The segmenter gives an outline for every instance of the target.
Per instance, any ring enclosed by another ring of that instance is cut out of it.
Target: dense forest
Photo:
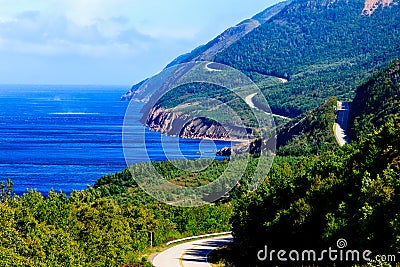
[[[123,266],[134,266],[149,265],[143,256],[151,246],[162,246],[168,241],[187,236],[208,233],[214,231],[228,231],[230,227],[229,219],[232,212],[231,203],[210,205],[197,208],[178,208],[155,202],[138,188],[129,188],[129,195],[120,193],[111,198],[109,190],[90,189],[72,193],[68,197],[62,193],[50,192],[46,198],[39,193],[33,190],[26,193],[22,196],[16,196],[12,194],[12,182],[0,186],[0,266]],[[153,235],[153,242],[151,243],[151,235]]]
[[[398,113],[400,105],[400,60],[395,60],[390,66],[374,74],[373,78],[365,83],[357,89],[356,96],[351,105],[350,128],[350,134],[353,139],[365,137],[371,132],[378,129],[391,118],[393,118]]]
[[[322,105],[299,116],[277,129],[277,154],[281,156],[296,156],[319,155],[325,152],[334,150],[337,147],[332,125],[334,124],[336,115],[335,110],[338,98],[332,97],[323,104]]]
[[[393,5],[389,8],[379,8],[372,16],[361,16],[365,0],[342,1],[298,0],[293,1],[279,13],[263,24],[217,55],[215,61],[237,68],[255,79],[265,95],[274,113],[293,117],[321,104],[329,97],[334,95],[339,97],[352,99],[357,86],[369,77],[371,73],[383,67],[393,59],[400,56],[400,37],[398,25],[400,25],[399,5]],[[262,82],[262,75],[269,76],[275,76],[287,79],[289,83],[274,85]]]
[[[117,173],[105,176],[98,180],[93,188],[72,192],[70,196],[51,191],[46,198],[34,190],[27,191],[23,196],[15,196],[12,191],[12,180],[0,184],[0,266],[149,266],[146,258],[152,247],[162,246],[168,241],[182,237],[213,232],[233,230],[235,241],[232,248],[235,256],[232,260],[236,266],[257,266],[255,254],[266,245],[282,249],[296,248],[313,249],[329,246],[339,238],[346,238],[352,248],[369,249],[375,253],[396,254],[400,251],[400,182],[400,123],[398,99],[399,85],[398,81],[399,61],[395,62],[375,75],[371,79],[358,88],[353,110],[357,121],[363,122],[363,115],[370,121],[376,111],[384,115],[364,137],[365,126],[359,138],[350,145],[339,148],[333,145],[332,128],[336,98],[331,98],[319,107],[299,117],[280,129],[281,136],[278,155],[268,176],[257,191],[249,193],[246,185],[257,165],[257,158],[250,159],[245,173],[229,196],[210,205],[194,208],[179,208],[160,203],[149,196],[139,187],[132,174],[145,168],[147,164],[151,164],[170,181],[179,185],[196,186],[210,183],[224,171],[228,161],[214,161],[203,171],[196,173],[180,170],[171,162],[156,162],[139,164]],[[188,166],[198,163],[187,161]]]
[[[200,172],[190,172],[181,170],[174,166],[174,162],[157,162],[137,164],[128,169],[102,177],[95,183],[94,187],[81,191],[74,191],[68,196],[63,193],[51,191],[46,197],[32,189],[21,196],[14,195],[12,191],[12,181],[0,183],[0,266],[150,266],[146,257],[152,247],[163,247],[166,242],[184,237],[215,232],[222,232],[231,230],[230,218],[233,213],[233,202],[247,191],[246,181],[251,178],[257,163],[257,159],[250,159],[248,169],[240,181],[242,186],[234,189],[228,197],[207,206],[188,208],[176,207],[158,202],[139,187],[132,174],[146,169],[150,163],[160,173],[173,183],[190,187],[209,183],[217,178],[227,167],[227,161],[212,161],[209,167]],[[180,162],[192,167],[200,163],[193,161]],[[293,160],[290,158],[279,158],[276,162]],[[211,160],[205,159],[207,164]]]
[[[232,221],[235,240],[234,245],[239,266],[255,266],[257,262],[257,252],[263,249],[265,245],[275,249],[313,249],[317,251],[335,245],[338,239],[345,238],[353,249],[370,250],[376,254],[397,255],[400,250],[400,209],[400,158],[399,154],[400,140],[400,117],[391,120],[367,138],[351,146],[346,146],[334,152],[328,152],[319,157],[306,157],[292,164],[284,162],[275,166],[263,185],[256,193],[247,195],[240,199],[235,206],[235,212]],[[268,266],[271,262],[263,263]]]
[[[400,86],[398,82],[399,72],[399,61],[394,61],[390,66],[378,72],[367,82],[359,87],[352,110],[356,122],[353,128],[359,136],[352,144],[322,154],[304,157],[297,161],[277,163],[272,170],[259,190],[242,197],[235,205],[232,222],[235,241],[233,249],[239,266],[256,265],[256,253],[266,245],[279,249],[319,249],[331,246],[341,237],[349,241],[353,249],[368,249],[378,254],[399,256],[400,246],[400,194],[400,107],[398,100]],[[250,248],[244,251],[243,247]],[[301,136],[305,141],[306,137]]]

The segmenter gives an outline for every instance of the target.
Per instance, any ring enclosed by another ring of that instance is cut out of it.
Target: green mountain
[[[371,132],[378,129],[389,120],[400,113],[400,60],[396,60],[386,68],[376,73],[372,78],[357,89],[356,96],[351,106],[350,121],[350,135],[353,139],[365,137]]]
[[[199,47],[195,49],[191,52],[187,54],[180,56],[171,62],[167,67],[182,63],[194,61],[213,61],[218,54],[226,49],[234,43],[252,31],[269,20],[277,14],[282,11],[282,9],[288,5],[292,1],[284,1],[265,10],[261,12],[253,17],[242,22],[235,26],[230,28],[225,31],[220,35],[205,45]]]
[[[225,50],[217,55],[215,61],[232,66],[249,74],[257,80],[266,96],[274,112],[283,115],[294,116],[320,104],[329,96],[337,96],[352,99],[354,95],[355,88],[373,72],[383,67],[400,54],[400,38],[398,26],[400,22],[400,6],[393,4],[385,8],[378,8],[371,16],[361,15],[366,0],[355,0],[351,1],[339,0],[334,1],[316,0],[299,0],[293,2],[284,8],[281,12]],[[277,85],[263,84],[263,76],[275,76],[287,79],[288,83]]]
[[[282,264],[276,258],[263,262],[257,261],[255,255],[267,245],[269,250],[310,250],[321,251],[329,247],[335,247],[339,239],[347,240],[349,248],[372,251],[373,257],[379,254],[395,255],[398,262],[400,247],[400,197],[400,158],[399,154],[400,140],[399,72],[400,62],[397,60],[384,69],[378,72],[368,81],[359,87],[351,109],[353,119],[357,122],[353,128],[354,132],[361,135],[351,145],[338,148],[334,151],[329,151],[319,156],[304,157],[294,162],[282,161],[274,165],[264,183],[257,191],[242,198],[236,206],[232,220],[235,241],[232,248],[236,257],[234,261],[239,266],[267,266],[271,264]],[[298,137],[305,139],[314,127],[303,128],[304,136]],[[326,257],[323,265],[333,264]],[[324,130],[324,124],[320,123],[320,131]]]
[[[348,133],[352,140],[362,139],[368,136],[373,131],[377,130],[390,120],[394,118],[400,114],[400,60],[395,60],[383,69],[375,73],[372,78],[357,87],[355,96],[350,109]],[[288,123],[278,128],[277,133],[277,137],[278,155],[284,156],[319,155],[324,152],[334,150],[337,146],[332,127],[335,120],[335,109],[337,101],[337,97],[332,97],[320,106],[297,117]]]
[[[249,20],[229,30],[206,45],[198,48],[186,55],[179,57],[169,65],[196,60],[209,60],[229,65],[249,75],[260,87],[268,100],[272,110],[276,114],[294,117],[323,103],[328,97],[333,96],[350,99],[354,97],[356,86],[369,77],[371,73],[381,68],[400,55],[400,37],[398,26],[400,22],[400,7],[395,2],[368,15],[363,11],[366,5],[365,0],[346,1],[342,0],[327,1],[323,0],[296,0],[281,3],[250,19],[252,27],[247,27]],[[288,83],[279,82],[275,77],[280,78]],[[131,92],[128,98],[135,95]],[[227,34],[231,38],[225,38]]]
[[[285,1],[268,8],[253,17],[242,22],[228,29],[218,36],[206,44],[198,47],[189,53],[179,56],[166,66],[167,68],[178,64],[196,61],[213,61],[217,54],[223,51],[247,34],[266,22],[278,13],[292,1]],[[129,100],[134,98],[139,100],[143,100],[143,96],[139,94],[135,94],[140,88],[146,80],[132,86],[131,90],[121,97],[122,100]]]
[[[320,106],[301,115],[292,120],[288,123],[282,126],[277,129],[277,154],[281,156],[292,156],[319,155],[328,151],[334,150],[337,146],[333,130],[333,125],[336,117],[335,110],[337,103],[337,97],[332,97]]]

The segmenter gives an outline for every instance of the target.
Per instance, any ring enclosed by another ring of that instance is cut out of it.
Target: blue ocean
[[[65,86],[43,85],[0,85],[0,181],[4,181],[8,178],[12,178],[15,193],[21,195],[28,189],[34,189],[46,195],[49,190],[61,191],[68,194],[73,190],[81,190],[93,185],[96,180],[104,175],[123,170],[126,166],[122,144],[122,133],[124,118],[129,102],[120,101],[120,96],[128,90],[128,86]],[[129,162],[141,162],[150,160],[159,161],[167,159],[195,159],[201,157],[215,157],[215,150],[232,144],[229,142],[192,140],[169,137],[162,137],[160,133],[152,132],[147,129],[139,122],[142,103],[131,103],[130,108],[130,115],[137,116],[137,123],[128,126],[135,131],[144,131],[146,138],[146,151],[142,151],[138,146],[137,152],[131,148],[129,152]]]

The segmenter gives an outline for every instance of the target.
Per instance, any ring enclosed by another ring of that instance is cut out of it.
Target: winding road
[[[258,109],[255,105],[253,101],[253,99],[257,94],[258,93],[255,93],[248,95],[245,99],[246,104],[251,108],[256,109]],[[285,117],[280,115],[274,114],[271,115],[274,117],[280,118],[286,120],[291,120],[291,118]],[[266,114],[270,114],[272,113],[268,113]]]
[[[342,102],[338,101],[336,111],[337,109],[337,118],[335,123],[334,124],[334,131],[335,137],[340,147],[350,143],[350,139],[347,135],[347,128],[349,112],[349,103],[347,102]]]
[[[287,79],[281,78],[277,78],[281,81],[279,82],[286,83],[289,81]]]
[[[257,109],[253,101],[253,99],[257,94],[258,93],[255,93],[251,94],[246,97],[245,96],[245,101],[248,106],[253,109]],[[211,65],[215,62],[207,62],[209,63],[205,64],[205,68],[207,71],[214,72],[219,72],[222,70],[212,68]],[[290,118],[274,114],[272,114],[274,118],[275,117],[280,118],[286,120],[291,120]],[[287,83],[288,81],[287,79],[275,77],[282,83]]]
[[[211,67],[210,68],[211,64],[214,64],[214,62],[208,62],[205,66],[206,70],[213,72],[219,72],[223,71],[219,69],[215,69]]]
[[[257,107],[254,105],[253,98],[258,94],[256,93],[248,95],[245,99],[246,104],[251,108],[253,108],[253,109]]]
[[[152,259],[152,264],[156,267],[211,267],[207,260],[209,253],[217,248],[225,245],[234,241],[231,235],[224,236],[216,237],[193,241],[177,245],[160,253]]]

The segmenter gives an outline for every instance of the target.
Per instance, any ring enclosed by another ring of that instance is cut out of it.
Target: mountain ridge
[[[371,73],[375,72],[386,65],[395,58],[400,57],[400,34],[396,25],[400,25],[399,6],[392,4],[390,8],[378,9],[370,16],[363,16],[362,11],[366,4],[366,0],[356,0],[352,1],[342,0],[295,0],[281,3],[268,9],[256,16],[264,16],[264,22],[250,31],[221,51],[216,53],[214,58],[207,57],[215,62],[230,66],[246,74],[257,84],[268,100],[273,113],[284,116],[294,118],[321,105],[330,97],[336,96],[343,100],[349,100],[353,98],[359,84],[371,77]],[[202,47],[188,55],[177,59],[170,64],[175,64],[196,59],[201,59],[202,51],[207,47]],[[166,129],[167,125],[158,124],[149,117],[141,120],[155,129]],[[127,98],[136,97],[133,89]],[[285,79],[285,83],[274,81],[278,78]],[[209,46],[214,46],[212,41]],[[219,42],[217,37],[214,41]],[[234,32],[234,28],[229,29]]]
[[[292,0],[288,0],[279,3],[268,8],[249,19],[247,19],[234,26],[229,28],[212,40],[206,44],[199,46],[190,52],[179,56],[169,63],[166,67],[167,68],[180,64],[192,61],[213,61],[216,55],[259,26],[266,22],[278,13],[289,4],[293,1]],[[135,98],[135,91],[139,89],[140,87],[147,79],[145,79],[137,84],[133,85],[131,89],[121,97],[121,100],[130,100]],[[142,101],[143,99],[140,98],[136,100]]]
[[[187,62],[194,61],[213,61],[216,54],[222,51],[247,34],[264,23],[266,22],[278,13],[286,6],[293,1],[289,0],[287,1],[281,2],[276,5],[272,6],[250,18],[245,20],[234,26],[226,30],[221,34],[207,44],[200,46],[196,48],[192,51],[186,54],[180,56],[167,65],[167,68],[175,65]]]
[[[362,81],[368,79],[371,73],[381,68],[400,55],[400,40],[397,27],[400,23],[399,6],[377,10],[372,16],[360,16],[365,4],[364,0],[345,1],[345,0],[336,1],[332,4],[325,0],[311,1],[303,0],[293,2],[285,8],[281,12],[222,52],[217,55],[216,61],[233,67],[251,76],[255,74],[263,76],[269,75],[285,78],[290,81],[282,85],[270,85],[257,82],[268,100],[274,113],[281,115],[294,117],[321,104],[329,97],[335,95],[350,99],[354,97],[355,89]],[[317,3],[322,4],[329,4],[329,8],[315,8]]]

